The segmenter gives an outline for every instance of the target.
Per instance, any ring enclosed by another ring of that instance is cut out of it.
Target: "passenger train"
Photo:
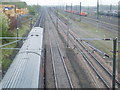
[[[44,62],[43,41],[43,28],[39,27],[33,27],[26,40],[25,40],[23,45],[16,56],[8,70],[3,78],[3,79],[0,84],[1,84],[3,89],[6,88],[43,88],[44,86]]]

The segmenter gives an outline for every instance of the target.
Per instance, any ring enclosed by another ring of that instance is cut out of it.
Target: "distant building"
[[[0,12],[4,12],[8,17],[16,17],[16,15],[24,15],[30,12],[29,11],[27,8],[20,8],[20,9],[16,7],[18,6],[14,5],[0,5]]]
[[[2,5],[4,4],[0,5],[0,13],[5,13],[6,17],[7,15],[10,20],[10,29],[12,30],[17,27],[17,22],[19,22],[18,17],[20,16],[24,16],[28,15],[29,11],[27,8],[19,8],[15,5]],[[20,23],[19,24],[20,26]]]
[[[5,13],[8,17],[13,16],[17,15],[16,14],[15,10],[16,12],[16,5],[0,5],[0,11]]]

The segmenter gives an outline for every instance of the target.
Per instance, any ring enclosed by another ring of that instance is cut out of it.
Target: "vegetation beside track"
[[[22,17],[23,20],[21,21],[21,26],[19,27],[18,31],[18,35],[19,37],[26,36],[30,30],[31,28],[31,24],[34,24],[38,16],[38,12],[36,12],[37,10],[36,11],[36,6],[27,6],[30,11],[30,15],[26,16],[27,17]],[[13,50],[7,49],[9,50],[0,50],[0,52],[3,54],[0,54],[0,63],[2,63],[2,64],[3,76],[4,74],[7,70],[12,62],[13,58],[14,58],[18,51],[19,50]],[[10,30],[10,29],[9,25],[10,21],[7,16],[4,15],[4,13],[0,13],[1,18],[0,19],[3,21],[1,22],[0,23],[1,27],[0,25],[1,30],[0,37],[17,37],[17,29]],[[19,43],[20,45],[17,46],[17,43],[16,43],[2,47],[5,48],[20,48],[22,44],[21,43],[21,42]],[[0,45],[2,45],[16,40],[5,39],[3,40],[1,40],[0,43],[1,43]],[[25,21],[27,22],[23,22],[23,24],[22,21]],[[31,20],[32,17],[32,22]]]
[[[75,33],[79,35],[79,37],[84,38],[114,38],[118,36],[117,32],[113,31],[115,30],[112,31],[104,29],[98,28],[88,23],[82,21],[81,23],[79,20],[80,19],[71,20],[70,18],[69,21],[70,22],[72,23],[71,30],[75,32]],[[90,43],[97,48],[102,51],[106,53],[111,56],[112,56],[112,53],[110,52],[112,49],[112,41],[91,41],[88,43]],[[61,17],[66,20],[66,18],[64,18],[66,15],[66,13],[62,11],[58,11],[60,12],[58,13],[60,17]],[[71,14],[67,14],[67,17],[71,17]],[[97,23],[95,23],[96,25],[97,27]]]
[[[35,15],[35,13],[37,13],[36,7],[37,8],[41,6],[37,5],[31,5],[33,6],[29,5],[28,5],[24,2],[2,2],[2,4],[7,5],[15,5],[19,8],[28,8],[30,16],[31,15]]]

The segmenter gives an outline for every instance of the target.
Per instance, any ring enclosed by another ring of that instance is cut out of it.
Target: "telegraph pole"
[[[70,27],[69,16],[68,18],[68,24],[67,37],[67,48],[69,48],[69,35]],[[71,19],[72,17],[72,2],[71,4]]]
[[[120,53],[118,53],[118,58],[117,62],[118,64],[118,69],[117,67],[118,71],[118,75],[120,75]],[[120,35],[119,37],[120,31],[120,27],[118,27],[118,31],[119,29],[118,34],[118,52],[120,52]],[[118,3],[118,10],[120,10],[120,0]],[[119,82],[120,81],[120,77],[118,77]],[[120,15],[120,12],[118,12],[118,15]],[[118,19],[118,24],[119,26],[119,22],[120,22]],[[117,87],[120,88],[120,86]]]
[[[66,12],[67,10],[67,3],[66,5]]]
[[[66,47],[68,48],[69,47],[68,42],[68,36],[69,28],[68,23],[66,23],[68,27],[66,28],[68,28],[67,33],[67,38]],[[69,17],[67,17],[67,11],[68,7],[66,3],[66,15],[68,22],[69,20],[68,21]]]
[[[71,4],[71,13],[72,11],[72,2]]]
[[[99,0],[97,0],[97,21],[99,18]]]
[[[112,11],[112,3],[110,6],[110,11]]]
[[[116,76],[116,53],[117,49],[116,51],[117,47],[117,38],[116,38],[114,39],[113,40],[113,67],[112,76],[113,74],[112,81],[112,90],[115,90],[115,88],[116,80],[115,82]]]
[[[29,20],[31,20],[30,25],[30,29],[32,29],[32,18]]]
[[[72,17],[72,2],[71,4],[71,19]]]
[[[97,0],[97,29],[99,29],[99,0]],[[96,30],[96,32],[97,32],[97,31]]]
[[[57,32],[58,30],[58,7],[56,5],[57,13],[57,19],[56,23],[57,27]]]
[[[16,28],[17,32],[16,30],[17,38],[18,41],[19,34],[18,36],[19,24],[19,16],[17,14],[17,30]],[[18,43],[17,41],[17,45],[18,47]]]
[[[89,15],[89,6],[88,4],[87,12]]]
[[[80,3],[80,23],[81,21],[81,1]]]

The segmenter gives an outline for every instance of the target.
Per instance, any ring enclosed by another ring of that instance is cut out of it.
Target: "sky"
[[[80,2],[82,2],[82,5],[85,6],[96,6],[96,4],[97,0],[20,0],[23,1],[27,2],[27,4],[32,5],[39,3],[37,4],[45,6],[43,5],[67,5],[65,4],[71,5],[72,2],[74,6],[75,5],[79,5]],[[106,5],[110,5],[110,4],[114,5],[118,5],[118,3],[120,0],[99,0],[100,4]]]

